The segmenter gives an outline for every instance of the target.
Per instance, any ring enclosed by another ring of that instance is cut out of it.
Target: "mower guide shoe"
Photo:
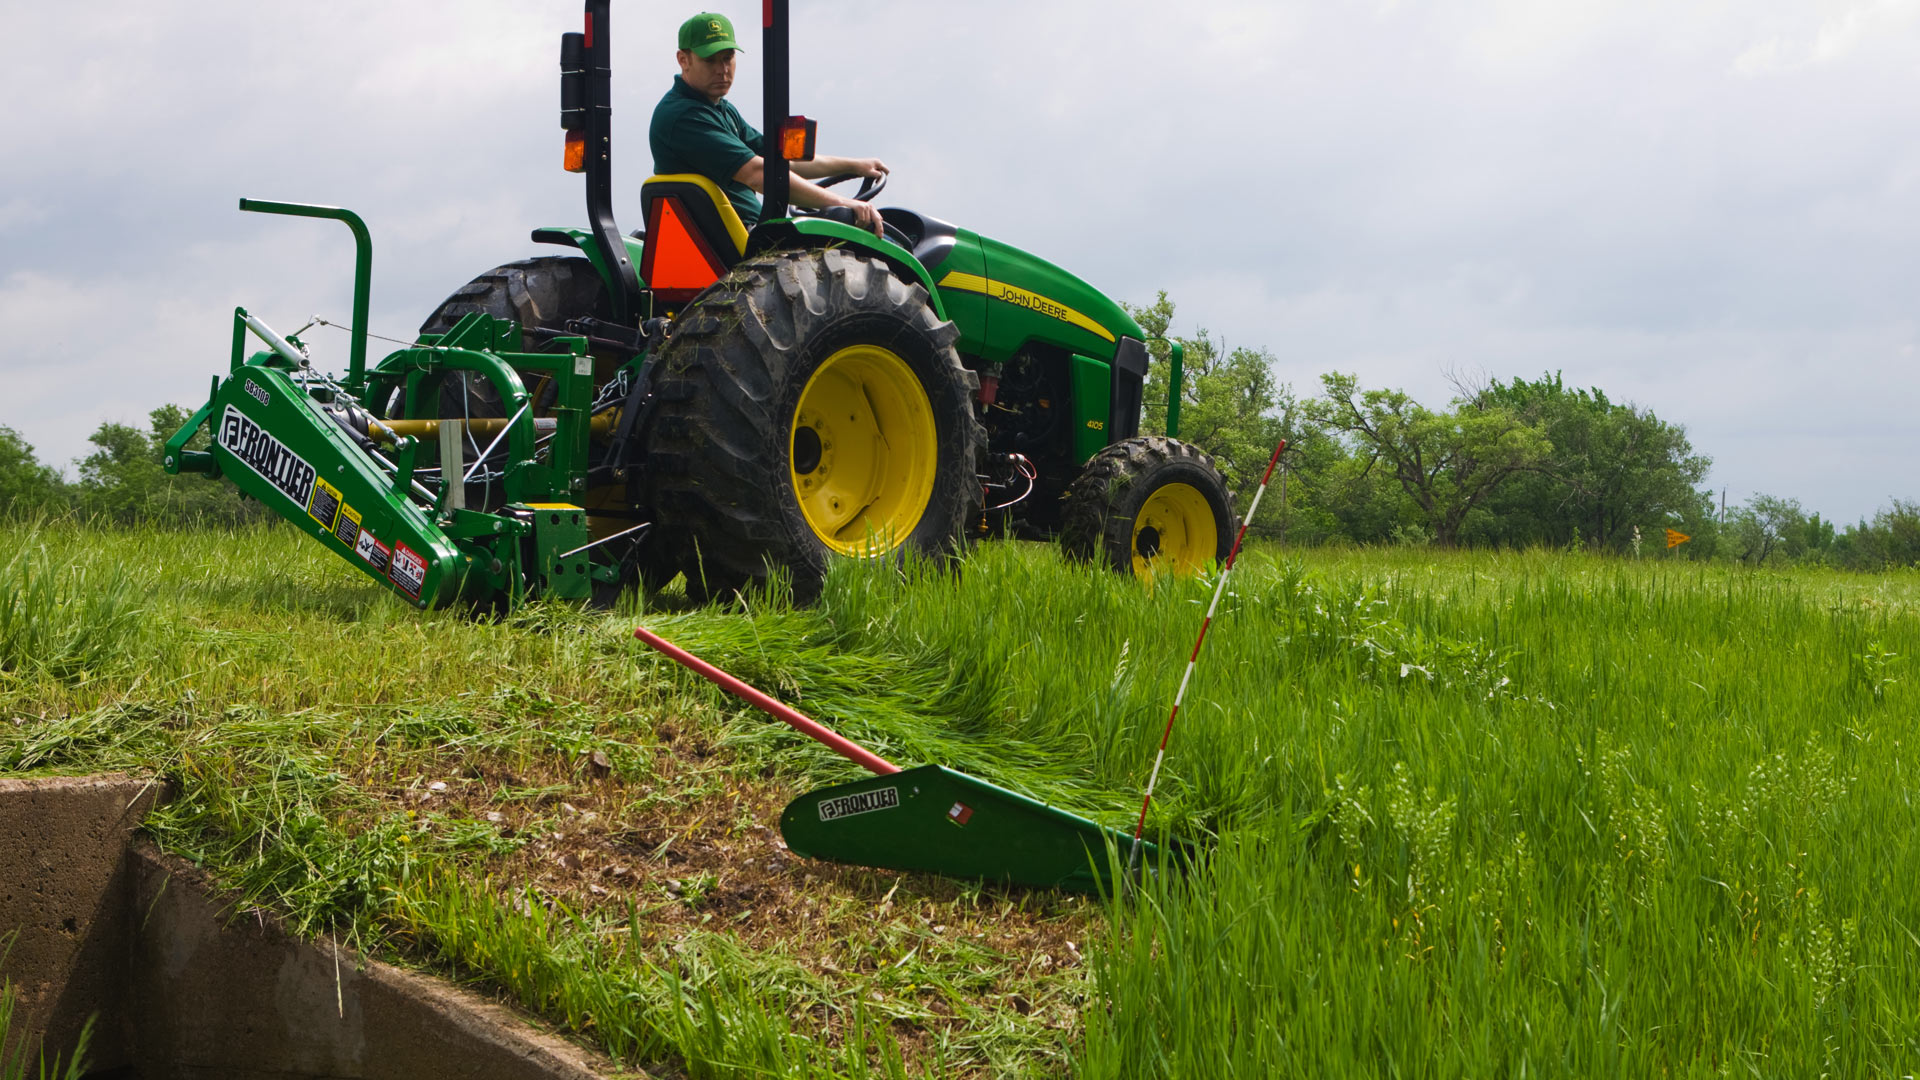
[[[855,865],[1086,892],[1112,888],[1109,848],[1124,851],[1131,842],[1129,835],[944,766],[933,764],[808,792],[793,800],[781,814],[781,833],[790,850],[797,855]],[[1157,849],[1151,843],[1143,845],[1151,866]]]

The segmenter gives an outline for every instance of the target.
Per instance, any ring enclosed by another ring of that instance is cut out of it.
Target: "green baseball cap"
[[[679,28],[678,48],[690,51],[702,59],[707,59],[717,52],[730,49],[741,50],[735,39],[733,26],[727,17],[718,13],[704,12],[687,19]]]

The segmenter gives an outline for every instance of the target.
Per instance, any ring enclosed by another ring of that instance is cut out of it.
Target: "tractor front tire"
[[[1188,444],[1163,436],[1139,436],[1110,445],[1091,458],[1068,491],[1060,536],[1061,545],[1069,559],[1103,562],[1117,572],[1145,576],[1160,573],[1188,576],[1229,555],[1234,532],[1233,502],[1225,481],[1209,455]]]
[[[660,358],[656,414],[648,434],[648,464],[660,528],[672,536],[693,597],[718,597],[765,579],[772,567],[786,571],[796,603],[816,599],[831,556],[879,557],[910,548],[940,557],[957,551],[981,517],[982,489],[977,472],[986,437],[972,410],[978,378],[959,362],[956,327],[936,316],[922,286],[902,279],[885,262],[845,248],[774,252],[742,262],[680,312]]]

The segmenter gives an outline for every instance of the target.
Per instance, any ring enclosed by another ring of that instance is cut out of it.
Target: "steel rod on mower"
[[[457,427],[477,437],[494,435],[509,428],[509,419],[502,417],[474,417],[466,419],[404,419],[383,421],[375,431],[387,437],[377,440],[390,443],[402,435],[419,438],[436,438],[442,423]],[[606,435],[613,427],[613,415],[604,413],[590,418],[589,429],[594,435]],[[557,430],[559,420],[549,417],[533,417],[535,434],[548,434]]]
[[[1128,859],[1129,873],[1136,866],[1144,829],[1145,820],[1173,727],[1192,676],[1205,638],[1222,596],[1227,578],[1233,568],[1247,531],[1287,442],[1282,438],[1276,446],[1257,491],[1241,524],[1216,586],[1176,693],[1147,784]]]
[[[641,626],[635,630],[635,636],[650,646],[770,715],[878,775],[885,775],[900,772],[900,768],[820,724],[801,713],[709,663],[696,657]]]

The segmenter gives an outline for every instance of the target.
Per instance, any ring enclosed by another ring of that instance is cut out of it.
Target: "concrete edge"
[[[205,869],[182,858],[162,852],[149,839],[141,838],[130,848],[129,857],[142,864],[139,878],[161,877],[163,889],[205,904],[222,926],[307,954],[299,967],[322,973],[321,997],[330,1002],[341,989],[326,973],[337,971],[341,979],[365,980],[358,994],[363,1000],[384,998],[413,1004],[445,1025],[464,1042],[493,1051],[516,1066],[516,1073],[530,1070],[553,1080],[605,1080],[612,1076],[641,1078],[649,1075],[637,1069],[624,1069],[600,1052],[582,1046],[552,1031],[544,1022],[502,1002],[432,974],[403,968],[365,955],[329,936],[307,941],[290,934],[272,912],[238,912],[234,897],[219,889]],[[291,965],[282,965],[282,980]]]

